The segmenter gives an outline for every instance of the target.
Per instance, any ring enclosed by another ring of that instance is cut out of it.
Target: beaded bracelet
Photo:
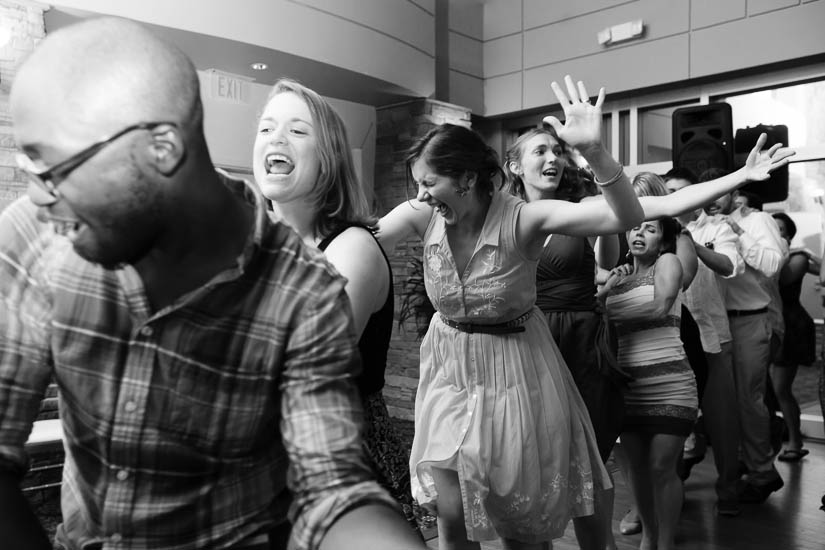
[[[623,174],[623,167],[620,163],[618,170],[615,175],[608,180],[604,182],[599,182],[598,178],[594,178],[595,183],[602,188],[606,188],[618,182],[621,178]]]

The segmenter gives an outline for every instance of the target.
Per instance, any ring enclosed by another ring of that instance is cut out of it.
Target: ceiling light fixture
[[[268,68],[267,64],[259,62],[255,63],[252,63],[251,66],[252,69],[258,71],[262,71],[267,69]]]

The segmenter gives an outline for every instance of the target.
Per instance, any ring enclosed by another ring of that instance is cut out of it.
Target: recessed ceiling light
[[[250,67],[254,70],[261,71],[265,70],[268,68],[267,64],[258,62],[259,63],[252,63]]]

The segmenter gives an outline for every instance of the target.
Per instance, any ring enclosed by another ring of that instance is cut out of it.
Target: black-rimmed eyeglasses
[[[67,177],[70,173],[96,154],[107,145],[127,133],[138,130],[151,130],[162,125],[169,125],[177,128],[177,124],[170,122],[144,122],[131,125],[106,138],[95,143],[66,159],[48,168],[41,170],[36,170],[33,160],[23,153],[17,153],[16,160],[19,168],[27,174],[30,179],[44,191],[54,198],[59,198],[57,187],[61,181]]]

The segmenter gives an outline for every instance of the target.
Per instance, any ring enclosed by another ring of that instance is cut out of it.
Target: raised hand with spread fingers
[[[601,146],[602,107],[605,97],[605,91],[603,87],[599,89],[595,104],[591,104],[589,95],[583,82],[579,81],[575,84],[569,75],[564,79],[567,90],[567,94],[556,81],[552,82],[551,87],[563,110],[566,121],[562,124],[555,116],[547,116],[542,121],[553,127],[560,139],[584,153],[585,149]]]

